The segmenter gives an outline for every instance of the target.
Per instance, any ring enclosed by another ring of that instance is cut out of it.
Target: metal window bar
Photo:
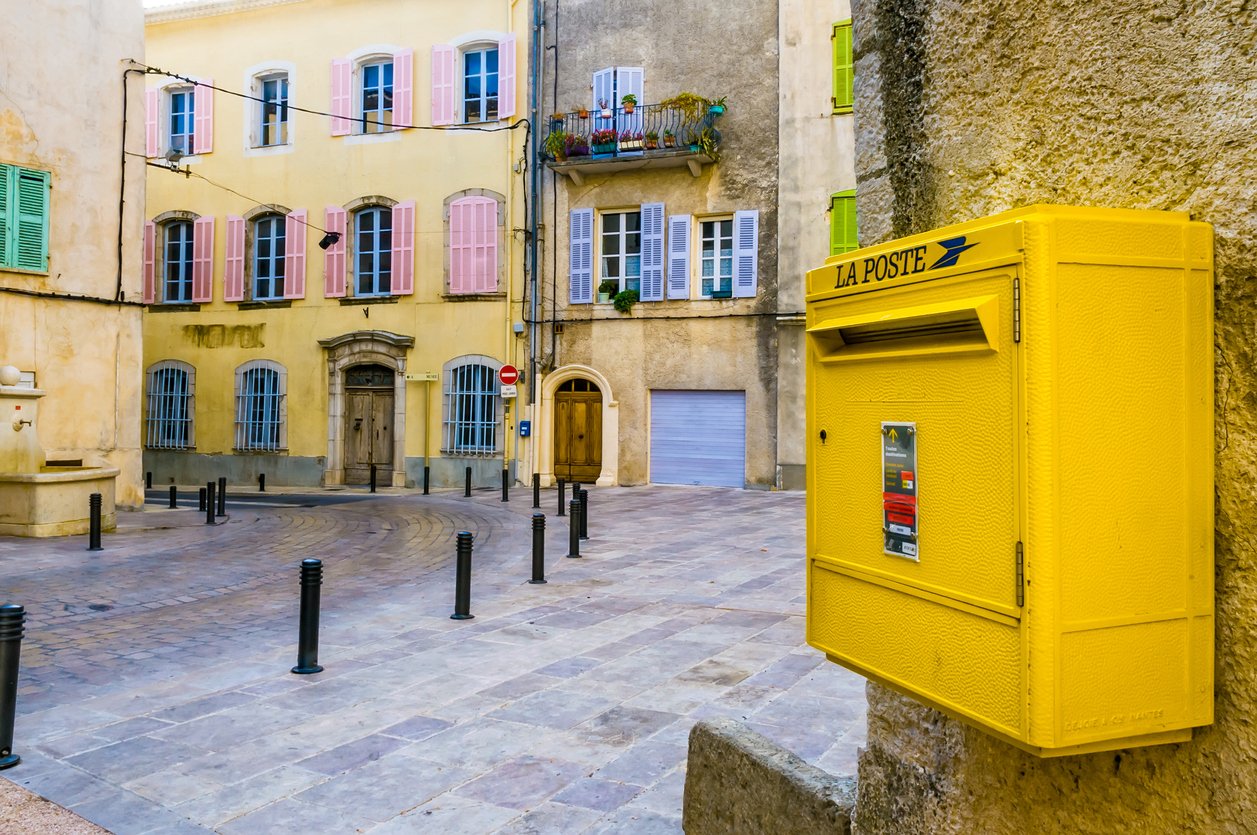
[[[158,449],[185,449],[190,447],[192,414],[191,407],[190,375],[186,370],[170,366],[154,369],[149,372],[146,447]]]
[[[235,449],[272,452],[281,448],[282,409],[281,373],[276,369],[263,367],[246,369],[241,376],[238,397]]]
[[[692,153],[692,146],[698,145],[705,129],[713,130],[712,137],[719,146],[720,137],[714,126],[717,115],[688,113],[680,108],[658,105],[637,105],[630,115],[621,107],[612,108],[612,117],[603,119],[599,110],[589,111],[587,118],[581,119],[578,112],[565,113],[561,119],[550,118],[550,134],[562,132],[564,155],[567,159],[592,156],[624,156],[639,157],[644,155]],[[614,135],[615,141],[599,149],[595,155],[594,132],[607,131]],[[554,158],[553,148],[547,141],[547,153]]]
[[[445,418],[446,440],[445,451],[453,454],[491,456],[497,451],[498,395],[496,371],[488,366],[470,363],[451,368],[445,377],[445,392],[447,405]]]

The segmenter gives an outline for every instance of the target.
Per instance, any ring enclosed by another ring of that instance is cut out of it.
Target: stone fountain
[[[103,530],[112,530],[116,527],[115,480],[120,471],[111,466],[84,466],[82,461],[48,462],[38,438],[38,401],[46,394],[43,390],[18,386],[21,371],[11,365],[0,368],[0,535],[46,537],[86,533],[89,526],[89,495],[100,492],[102,498],[101,524]]]

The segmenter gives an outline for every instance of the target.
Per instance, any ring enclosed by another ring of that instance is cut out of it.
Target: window
[[[454,294],[494,293],[498,288],[499,262],[498,252],[501,233],[501,211],[504,199],[501,195],[479,189],[470,189],[446,199],[446,213],[448,248],[448,293]]]
[[[833,86],[832,105],[834,113],[848,113],[852,111],[854,99],[853,84],[852,22],[847,20],[834,24],[831,38],[833,53]]]
[[[0,268],[6,268],[44,272],[48,272],[48,244],[50,173],[0,163]]]
[[[359,133],[381,133],[390,130],[393,123],[393,62],[390,60],[362,65],[361,71],[361,112]]]
[[[832,194],[830,208],[830,254],[835,255],[849,252],[858,249],[856,198],[856,193],[853,189]]]
[[[284,297],[285,255],[285,233],[286,219],[280,215],[266,215],[254,221],[253,228],[253,299],[257,301],[276,300]]]
[[[622,101],[625,96],[631,94],[635,96],[638,103],[644,105],[644,69],[639,67],[610,67],[595,72],[592,79],[593,89],[593,98],[591,106],[594,112],[593,129],[613,129],[620,133],[627,132],[636,133],[642,130],[642,111],[637,110],[632,114],[622,113]],[[615,115],[610,119],[603,119],[599,114],[603,100]]]
[[[192,221],[176,220],[163,224],[162,229],[163,244],[162,259],[162,303],[188,303],[192,301],[194,261],[194,229]]]
[[[388,208],[373,206],[358,210],[354,215],[355,233],[355,279],[356,295],[388,295],[391,289],[392,213]]]
[[[465,455],[490,455],[497,451],[498,396],[497,369],[487,357],[457,359],[446,369],[445,380],[446,411],[445,422],[445,453]]]
[[[236,397],[237,401],[236,418],[235,449],[250,451],[272,451],[286,448],[286,373],[282,366],[274,362],[262,360],[248,363],[237,369]]]
[[[156,363],[147,371],[146,447],[156,449],[190,449],[194,446],[193,430],[195,369],[186,363],[168,360]]]
[[[700,225],[700,249],[701,283],[700,293],[703,298],[729,298],[732,294],[733,264],[733,218],[702,221]]]
[[[469,123],[496,121],[498,117],[498,49],[494,47],[463,52],[463,121]]]
[[[169,130],[167,136],[168,149],[184,155],[194,154],[195,110],[193,88],[175,88],[168,91]]]
[[[601,267],[600,282],[610,281],[618,285],[620,291],[629,289],[640,290],[641,276],[641,211],[626,212],[608,212],[601,215],[600,258]]]
[[[257,103],[259,113],[258,146],[265,147],[289,144],[289,76],[285,73],[261,77],[258,83],[258,98],[263,100]]]

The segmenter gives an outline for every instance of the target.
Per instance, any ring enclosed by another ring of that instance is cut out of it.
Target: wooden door
[[[391,370],[374,366],[350,368],[349,381],[368,384],[360,387],[354,386],[346,388],[347,406],[345,432],[345,482],[352,484],[369,484],[371,464],[377,466],[377,483],[386,485],[391,483],[391,476],[385,471],[391,471],[393,460],[393,435],[394,399],[393,388],[381,386],[393,377]]]
[[[592,382],[585,380],[573,380],[563,384],[555,397],[554,473],[556,477],[571,481],[594,482],[601,473],[602,428],[601,424],[602,408],[601,392]]]

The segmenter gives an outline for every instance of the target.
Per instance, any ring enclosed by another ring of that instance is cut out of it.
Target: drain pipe
[[[542,43],[544,30],[544,0],[533,0],[533,55],[530,89],[532,129],[531,134],[530,204],[531,214],[528,220],[529,231],[527,256],[530,266],[529,365],[528,384],[530,410],[533,426],[539,426],[538,387],[537,383],[538,367],[537,355],[540,332],[539,315],[541,279],[538,242],[541,163],[539,151],[542,126],[540,85],[543,76],[541,64],[544,54]],[[530,433],[530,460],[532,472],[538,472],[536,435]]]

